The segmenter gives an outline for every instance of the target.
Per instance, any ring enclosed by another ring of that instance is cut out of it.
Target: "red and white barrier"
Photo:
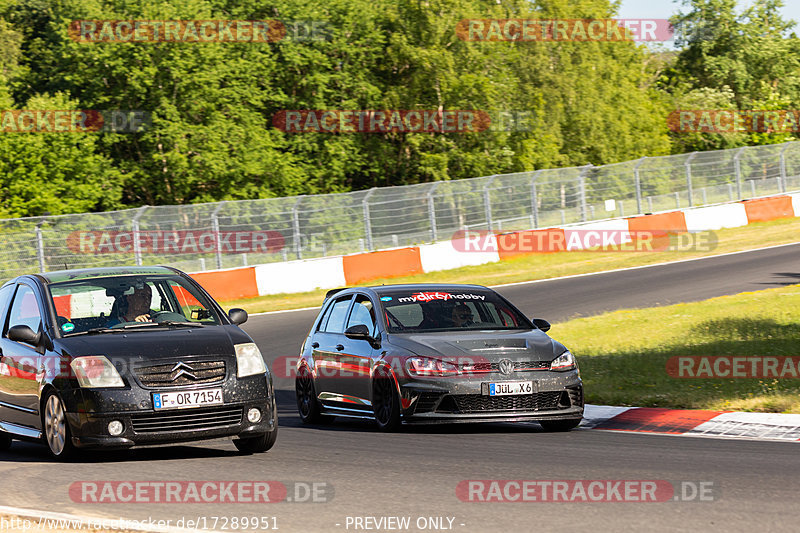
[[[750,223],[800,216],[800,192],[716,205],[693,208],[551,228],[512,232],[499,235],[489,234],[484,236],[486,246],[479,251],[469,251],[471,243],[450,240],[431,244],[325,258],[272,263],[250,267],[191,274],[218,300],[228,300],[274,294],[304,292],[319,289],[327,289],[376,280],[444,270],[507,260],[528,253],[557,252],[560,248],[546,249],[537,248],[530,243],[559,241],[567,244],[567,250],[585,249],[587,240],[573,237],[585,236],[588,232],[603,231],[612,236],[614,245],[622,245],[631,240],[625,233],[648,232],[690,233],[744,226]]]

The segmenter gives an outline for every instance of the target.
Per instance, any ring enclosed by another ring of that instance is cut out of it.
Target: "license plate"
[[[534,390],[533,383],[532,381],[520,381],[516,382],[488,383],[488,396],[494,396],[518,395],[529,394],[533,394]]]
[[[222,388],[209,389],[177,392],[153,393],[153,404],[155,410],[166,409],[180,409],[223,404],[222,393]]]

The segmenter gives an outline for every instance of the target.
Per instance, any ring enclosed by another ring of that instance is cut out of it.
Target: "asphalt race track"
[[[476,533],[547,531],[698,531],[723,529],[733,531],[797,531],[797,495],[800,491],[800,445],[794,443],[745,441],[578,430],[567,433],[543,433],[537,424],[504,424],[409,428],[398,434],[380,434],[367,422],[338,421],[329,426],[302,426],[296,416],[291,380],[276,380],[281,429],[275,449],[263,455],[240,456],[230,442],[222,440],[193,445],[144,448],[126,452],[91,453],[79,463],[60,465],[47,461],[43,447],[15,442],[10,452],[0,453],[1,505],[115,518],[173,520],[207,517],[274,517],[279,531],[377,531],[352,526],[353,517],[411,517],[412,532],[418,517],[450,517],[453,531]],[[661,266],[537,283],[512,285],[498,289],[529,315],[557,322],[573,316],[596,314],[606,310],[660,305],[800,283],[800,244]],[[324,503],[225,504],[89,504],[73,501],[68,493],[71,483],[79,481],[163,481],[238,480],[325,483],[333,497]],[[714,501],[646,503],[477,503],[460,501],[455,492],[459,481],[477,479],[586,480],[657,480],[714,483]],[[253,316],[245,326],[270,363],[278,356],[295,356],[316,312],[301,311]]]

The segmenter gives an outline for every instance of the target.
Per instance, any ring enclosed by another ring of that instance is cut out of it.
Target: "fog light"
[[[247,416],[250,423],[256,423],[260,421],[262,416],[260,410],[256,408],[250,408],[247,413]]]
[[[112,420],[108,425],[108,431],[111,436],[118,436],[122,434],[124,429],[122,422],[117,420]]]

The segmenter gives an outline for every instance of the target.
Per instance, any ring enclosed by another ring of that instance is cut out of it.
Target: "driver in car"
[[[107,327],[126,322],[152,322],[150,307],[152,292],[148,284],[144,283],[141,287],[134,287],[132,294],[124,295],[119,301],[119,306],[118,315],[112,318]]]
[[[474,324],[472,311],[470,309],[465,303],[459,303],[453,308],[452,317],[455,327],[467,327]]]

